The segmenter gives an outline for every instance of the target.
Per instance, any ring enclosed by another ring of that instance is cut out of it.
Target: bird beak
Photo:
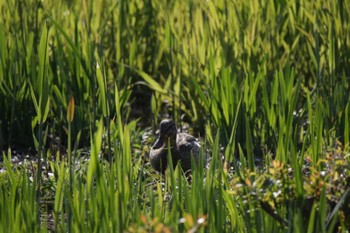
[[[155,143],[152,148],[154,149],[158,149],[162,147],[164,145],[164,141],[160,136],[157,141]]]

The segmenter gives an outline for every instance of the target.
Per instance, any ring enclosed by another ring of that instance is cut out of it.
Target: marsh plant
[[[292,1],[240,0],[143,1],[139,0],[69,1],[10,0],[0,2],[0,145],[1,149],[0,172],[0,232],[258,232],[346,232],[350,227],[349,107],[350,79],[350,3],[340,0]],[[153,170],[148,158],[150,148],[156,137],[155,131],[163,118],[173,118],[180,131],[188,131],[200,140],[200,158],[207,158],[207,164],[193,165],[190,180],[179,166],[171,166],[161,175]]]

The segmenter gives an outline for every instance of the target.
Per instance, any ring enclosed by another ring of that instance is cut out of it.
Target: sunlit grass
[[[74,2],[64,1],[13,0],[0,2],[0,146],[3,150],[0,166],[0,232],[167,232],[341,232],[349,228],[350,217],[349,194],[350,161],[349,150],[349,98],[350,88],[349,51],[350,5],[347,1],[325,0],[312,1],[234,0],[204,1],[200,0],[184,1],[88,1]],[[193,168],[191,180],[178,169],[169,169],[164,177],[154,172],[148,162],[147,155],[154,138],[147,126],[152,125],[154,132],[162,117],[172,117],[181,129],[188,129],[202,141],[201,156],[210,162]],[[11,158],[17,155],[15,151],[24,148],[36,148],[35,158],[16,165]]]

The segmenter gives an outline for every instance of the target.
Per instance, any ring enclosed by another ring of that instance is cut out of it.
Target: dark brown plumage
[[[196,138],[186,133],[178,133],[176,127],[175,122],[171,120],[167,119],[160,122],[160,128],[159,137],[155,143],[152,147],[150,151],[150,158],[151,164],[154,169],[159,172],[164,173],[167,167],[167,160],[169,149],[169,145],[172,158],[172,162],[174,167],[177,165],[178,161],[181,161],[181,166],[184,172],[185,172],[191,169],[191,156],[198,165],[199,159],[200,144]]]

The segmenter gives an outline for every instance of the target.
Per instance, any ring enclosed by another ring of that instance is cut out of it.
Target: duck
[[[191,170],[191,164],[192,158],[195,163],[198,164],[200,159],[200,144],[197,138],[189,134],[185,133],[178,133],[175,122],[170,119],[166,119],[161,121],[159,129],[159,137],[151,148],[149,156],[151,165],[153,169],[160,173],[164,174],[168,166],[168,161],[169,149],[171,154],[173,167],[175,170],[175,166],[180,162],[182,169],[185,173]]]

